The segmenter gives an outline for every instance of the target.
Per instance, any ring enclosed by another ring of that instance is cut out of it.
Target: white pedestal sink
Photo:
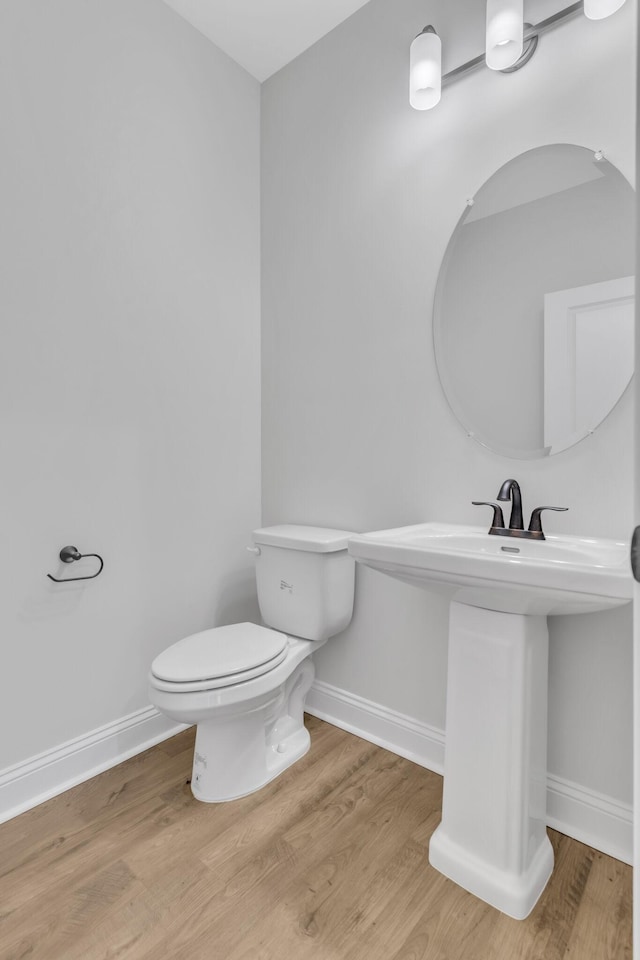
[[[627,544],[610,540],[550,536],[543,542],[487,535],[486,528],[428,523],[355,536],[349,542],[349,551],[357,561],[418,586],[447,593],[451,599],[449,638],[444,785],[442,821],[430,840],[429,862],[453,881],[510,916],[521,920],[530,913],[546,884],[553,868],[553,853],[546,831],[547,677],[548,647],[547,614],[584,613],[624,604],[633,598]]]

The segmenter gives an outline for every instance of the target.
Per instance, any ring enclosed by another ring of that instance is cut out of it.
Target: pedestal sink
[[[611,540],[560,536],[534,541],[488,535],[485,528],[450,524],[426,523],[351,537],[348,550],[357,561],[412,584],[447,594],[451,600],[450,615],[443,809],[442,821],[430,840],[429,862],[452,880],[506,914],[521,920],[531,912],[553,870],[553,852],[546,833],[546,792],[548,615],[586,613],[628,603],[632,598],[632,579],[628,561],[628,544]]]

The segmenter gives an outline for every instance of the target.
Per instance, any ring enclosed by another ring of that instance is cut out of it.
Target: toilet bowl
[[[267,784],[307,752],[311,742],[303,721],[305,699],[314,677],[313,652],[346,627],[353,616],[354,564],[346,549],[350,533],[346,531],[282,524],[253,532],[259,605],[267,627],[249,623],[211,628],[178,641],[154,659],[149,676],[149,699],[162,713],[179,722],[197,725],[191,786],[194,797],[205,802],[224,802],[246,796]]]

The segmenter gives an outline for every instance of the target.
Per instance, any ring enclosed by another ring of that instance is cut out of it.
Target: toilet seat
[[[277,631],[250,623],[241,623],[206,630],[189,636],[168,648],[153,661],[150,674],[150,682],[156,689],[174,692],[191,692],[216,689],[259,677],[271,671],[286,658],[288,646],[288,636]]]

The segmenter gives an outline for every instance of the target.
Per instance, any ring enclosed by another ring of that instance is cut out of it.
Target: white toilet
[[[311,742],[303,721],[304,702],[315,672],[311,654],[333,636],[345,629],[352,617],[354,593],[354,562],[347,552],[348,531],[280,524],[258,530],[253,533],[258,599],[265,626],[243,623],[213,628],[190,636],[169,647],[153,661],[149,677],[149,700],[169,718],[197,726],[191,787],[194,797],[207,803],[237,799],[261,788],[307,752]]]

